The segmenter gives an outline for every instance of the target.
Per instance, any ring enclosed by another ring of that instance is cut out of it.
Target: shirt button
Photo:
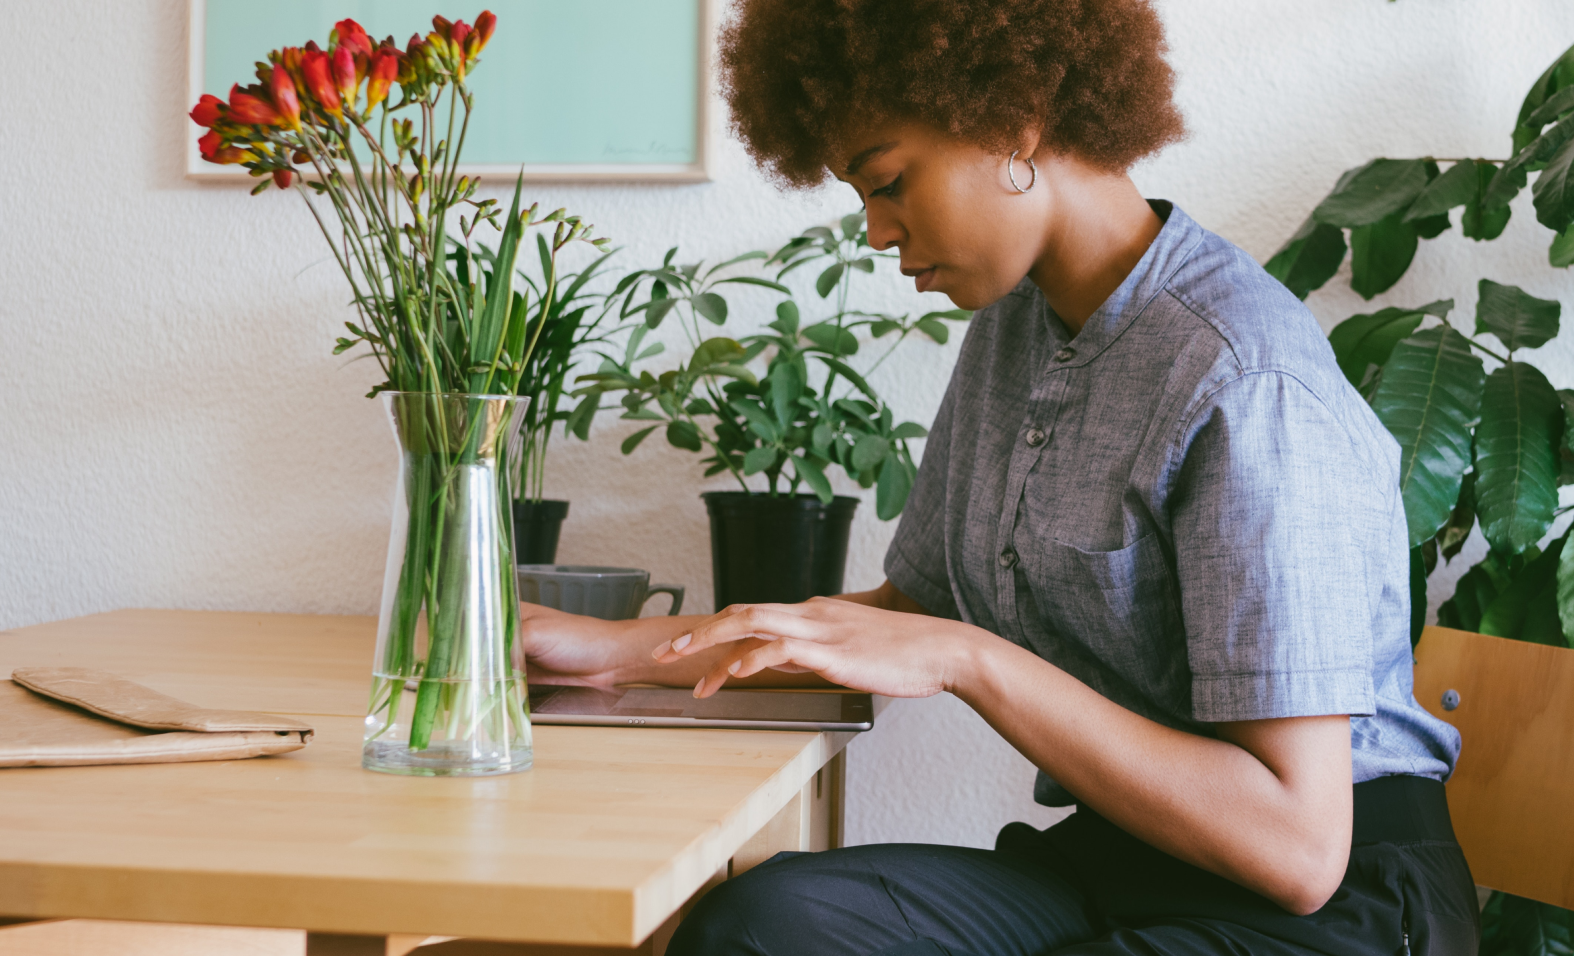
[[[1046,435],[1044,431],[1035,427],[1028,430],[1025,436],[1026,443],[1031,447],[1037,447],[1043,444],[1046,439]]]
[[[1014,566],[1018,558],[1017,554],[1009,548],[1001,552],[998,559],[999,565],[1003,568],[1010,568]]]
[[[1074,358],[1077,354],[1075,349],[1070,347],[1065,347],[1056,352],[1053,357],[1056,362],[1067,362]]]

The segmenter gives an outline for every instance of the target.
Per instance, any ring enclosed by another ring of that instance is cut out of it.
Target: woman
[[[531,664],[564,680],[690,682],[703,697],[730,680],[784,680],[780,672],[898,697],[954,692],[1041,769],[1036,799],[1078,811],[1044,833],[1012,823],[991,851],[935,846],[872,846],[780,857],[709,893],[678,931],[668,952],[789,954],[1474,953],[1478,922],[1473,884],[1450,828],[1442,784],[1458,755],[1458,734],[1417,706],[1411,691],[1407,545],[1395,443],[1341,374],[1311,314],[1246,255],[1166,202],[1143,200],[1125,170],[1181,134],[1159,22],[1144,0],[742,0],[722,36],[722,76],[736,131],[760,165],[783,184],[808,187],[833,173],[865,201],[870,245],[900,251],[902,272],[976,314],[876,590],[792,606],[734,606],[713,617],[600,623],[538,610],[528,625]]]

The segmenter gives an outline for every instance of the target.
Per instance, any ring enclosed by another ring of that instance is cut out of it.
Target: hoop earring
[[[1028,187],[1024,188],[1019,185],[1015,179],[1014,175],[1013,162],[1020,150],[1014,150],[1008,160],[1008,177],[1013,187],[1020,193],[1026,193],[1036,185],[1036,165],[1030,156],[1026,161],[1029,166],[1032,174]]]

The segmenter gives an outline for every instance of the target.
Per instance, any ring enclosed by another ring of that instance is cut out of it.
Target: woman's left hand
[[[922,615],[887,610],[830,598],[814,598],[801,604],[732,605],[698,625],[689,633],[656,648],[652,655],[661,663],[677,662],[712,647],[726,646],[712,669],[696,684],[695,697],[706,697],[722,687],[729,676],[744,678],[767,668],[789,671],[811,671],[833,683],[856,690],[894,697],[927,697],[948,689],[951,673],[970,646],[975,629],[958,622]]]

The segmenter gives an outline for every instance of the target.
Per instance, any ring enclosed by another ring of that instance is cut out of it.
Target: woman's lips
[[[929,290],[932,286],[934,282],[936,271],[936,267],[929,267],[915,275],[915,286],[917,291],[921,293]]]

